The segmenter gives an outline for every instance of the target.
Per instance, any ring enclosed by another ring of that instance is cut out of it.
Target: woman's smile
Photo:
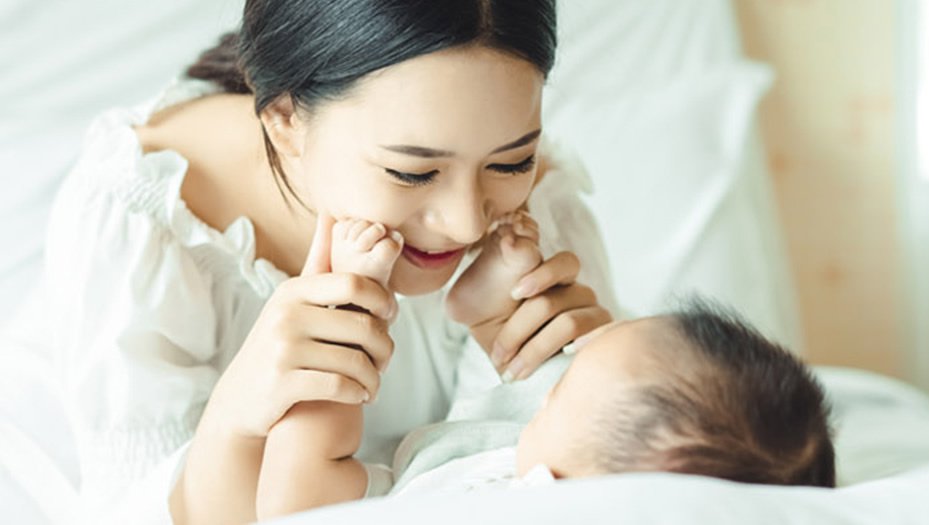
[[[418,267],[425,269],[434,269],[443,268],[452,263],[457,264],[466,251],[466,247],[445,251],[428,251],[415,248],[409,245],[405,245],[402,252],[403,257]]]

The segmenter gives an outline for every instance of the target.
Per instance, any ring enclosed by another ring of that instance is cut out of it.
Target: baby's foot
[[[520,303],[511,299],[510,292],[519,280],[542,262],[542,256],[538,246],[539,237],[537,224],[525,212],[515,212],[501,218],[496,229],[490,236],[477,259],[465,270],[449,292],[445,303],[449,316],[456,321],[471,327],[496,319],[507,319]]]
[[[395,262],[401,252],[403,244],[402,236],[396,231],[388,235],[387,229],[381,224],[358,219],[349,219],[336,222],[332,229],[331,267],[334,272],[354,273],[374,279],[386,288]]]

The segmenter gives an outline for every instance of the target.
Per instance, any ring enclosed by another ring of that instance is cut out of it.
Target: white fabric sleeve
[[[546,259],[561,251],[572,251],[582,263],[577,282],[591,287],[596,294],[599,304],[605,308],[617,319],[624,317],[614,293],[614,286],[607,254],[600,229],[593,213],[582,198],[582,194],[591,194],[594,190],[593,183],[586,169],[576,154],[565,146],[546,139],[540,149],[549,165],[545,175],[533,191],[528,202],[529,211],[540,227],[540,247]]]
[[[158,523],[167,518],[167,500],[182,454],[178,453],[192,436],[202,410],[219,375],[213,361],[216,345],[217,323],[211,297],[211,279],[200,271],[189,253],[153,215],[128,206],[111,193],[93,190],[90,177],[70,177],[61,189],[50,219],[46,258],[46,280],[50,293],[49,327],[58,350],[57,365],[79,455],[81,476],[81,501],[89,517],[105,511],[112,522]],[[146,507],[145,513],[119,517],[112,514],[121,508],[129,512],[128,501]],[[106,522],[102,513],[98,518],[88,517],[87,521]]]
[[[369,498],[385,496],[389,493],[393,486],[394,482],[393,472],[388,466],[381,464],[374,464],[362,463],[365,469],[368,477],[367,488],[364,498]]]

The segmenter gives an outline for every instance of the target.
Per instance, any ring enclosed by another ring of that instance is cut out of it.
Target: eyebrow
[[[450,151],[411,145],[383,145],[379,147],[387,150],[418,157],[429,158],[455,157],[455,153]],[[541,128],[527,134],[520,138],[510,143],[504,145],[494,150],[491,154],[495,154],[514,149],[530,143],[540,136],[542,131]]]

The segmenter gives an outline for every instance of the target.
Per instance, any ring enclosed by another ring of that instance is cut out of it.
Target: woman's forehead
[[[539,128],[541,124],[541,97],[544,80],[540,72],[529,63],[499,52],[443,51],[419,57],[376,72],[362,82],[349,98],[335,108],[341,117],[354,120],[370,143],[414,145],[440,150],[455,151],[462,148],[462,142],[473,143],[473,150],[495,149]]]

